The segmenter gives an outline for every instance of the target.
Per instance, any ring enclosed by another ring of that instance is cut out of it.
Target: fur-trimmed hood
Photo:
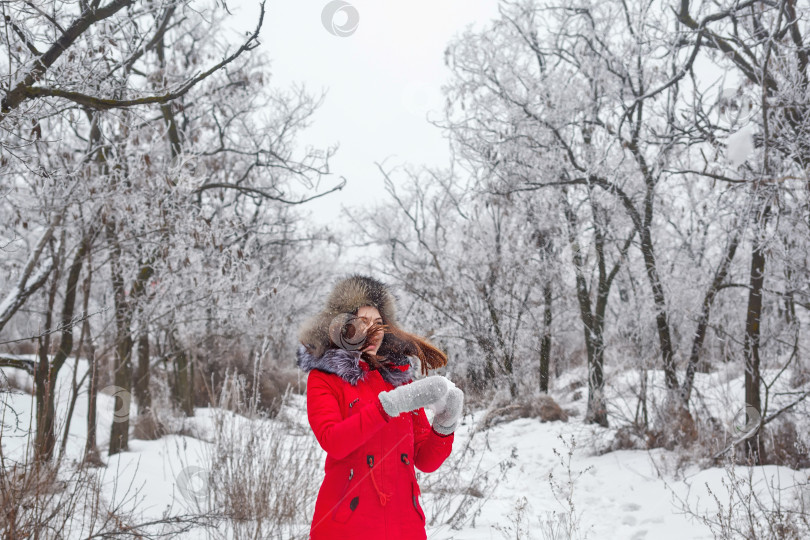
[[[319,313],[312,317],[301,326],[299,333],[299,342],[306,346],[310,354],[317,358],[323,355],[332,345],[329,335],[329,327],[333,320],[342,313],[356,313],[357,309],[365,305],[373,306],[379,311],[384,324],[394,328],[397,324],[395,313],[396,299],[385,284],[371,277],[355,274],[336,283],[328,298],[325,306]],[[384,350],[382,346],[378,354]]]
[[[310,353],[304,345],[300,345],[297,351],[297,363],[300,369],[306,372],[316,369],[337,375],[347,382],[354,386],[359,381],[365,378],[369,370],[368,364],[361,359],[361,352],[336,348],[326,350],[323,355],[317,357]],[[390,355],[379,371],[383,379],[396,387],[414,379],[414,365],[409,356],[399,355]]]

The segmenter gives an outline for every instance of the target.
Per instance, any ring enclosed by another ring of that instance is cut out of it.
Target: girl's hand
[[[391,417],[395,417],[402,413],[418,409],[443,400],[452,384],[444,376],[433,375],[398,387],[392,390],[380,392],[378,396],[385,412]]]
[[[446,408],[447,403],[447,399],[450,395],[453,389],[457,388],[456,387],[453,382],[448,379],[448,391],[443,398],[426,406],[434,412],[434,415],[442,413]]]
[[[444,435],[448,435],[454,432],[456,428],[463,411],[464,392],[457,387],[453,386],[448,392],[444,401],[444,405],[442,409],[437,411],[434,416],[432,425],[434,430]]]

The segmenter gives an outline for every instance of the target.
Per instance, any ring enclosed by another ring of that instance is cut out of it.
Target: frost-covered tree
[[[680,3],[674,11],[659,3],[617,2],[579,2],[575,5],[527,0],[500,3],[500,18],[483,31],[467,33],[448,47],[446,59],[453,76],[446,88],[449,112],[441,125],[452,138],[457,160],[484,182],[485,192],[558,199],[563,191],[571,198],[569,210],[588,200],[600,212],[556,214],[560,232],[576,223],[592,240],[573,252],[588,255],[571,261],[582,277],[569,294],[581,294],[585,346],[626,350],[629,337],[635,351],[658,351],[667,398],[651,428],[664,433],[659,440],[668,446],[694,437],[694,377],[718,358],[742,358],[746,382],[746,402],[762,412],[768,403],[761,395],[775,384],[761,379],[763,339],[773,340],[766,364],[771,367],[793,365],[802,373],[802,314],[795,311],[806,289],[795,280],[799,267],[782,254],[803,243],[808,192],[805,171],[806,50],[803,11],[793,3]],[[599,254],[600,238],[609,238],[619,264],[615,279],[622,293],[617,302],[599,287],[587,287],[587,282],[601,283],[603,258]],[[605,296],[605,338],[588,323],[587,304],[596,305]],[[600,216],[610,216],[613,230],[605,237]],[[759,437],[747,441],[749,455],[759,453]],[[781,255],[770,260],[775,273],[767,273],[768,253]],[[644,379],[650,366],[638,359]],[[778,276],[769,290],[765,280]],[[793,344],[791,348],[775,345],[782,341]]]
[[[254,52],[265,12],[262,5],[258,25],[243,38],[232,40],[226,27],[227,11],[223,5],[168,1],[34,2],[4,4],[3,56],[0,155],[3,178],[2,200],[3,299],[0,329],[11,338],[36,337],[37,361],[5,360],[5,365],[24,366],[35,374],[37,394],[37,456],[46,459],[52,455],[55,441],[53,399],[59,369],[73,352],[73,328],[85,319],[84,344],[94,352],[89,378],[92,417],[103,361],[112,350],[111,385],[121,390],[108,452],[126,450],[130,427],[127,396],[133,391],[141,414],[151,409],[149,376],[156,356],[172,360],[171,387],[184,413],[193,414],[193,346],[216,334],[261,341],[270,328],[294,314],[293,288],[313,272],[302,272],[293,262],[293,247],[310,245],[317,237],[300,225],[294,207],[341,186],[318,190],[333,149],[298,151],[294,141],[320,102],[300,89],[285,91],[270,88],[266,61]],[[87,311],[76,315],[77,286],[83,273]],[[95,417],[88,419],[88,456],[95,452]],[[285,340],[273,339],[276,355]]]
[[[478,390],[495,385],[506,389],[514,397],[538,376],[537,362],[523,362],[532,352],[527,336],[531,336],[534,311],[528,308],[543,301],[539,257],[524,258],[529,249],[537,249],[533,230],[524,225],[525,214],[518,209],[515,198],[491,195],[484,197],[477,193],[470,179],[465,180],[455,171],[406,170],[399,174],[380,168],[390,200],[368,213],[352,212],[354,227],[360,233],[358,241],[379,245],[387,255],[385,262],[375,269],[389,276],[414,301],[407,317],[413,324],[445,347],[453,359],[452,365]],[[381,215],[388,216],[385,220],[374,219]]]

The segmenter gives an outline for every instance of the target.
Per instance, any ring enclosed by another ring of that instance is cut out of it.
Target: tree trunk
[[[635,425],[646,430],[648,428],[649,424],[647,405],[647,389],[648,385],[647,376],[647,368],[641,368],[639,374],[640,383],[639,396],[637,404],[634,421]]]
[[[745,406],[754,408],[758,413],[762,414],[762,408],[760,390],[761,382],[759,349],[761,330],[760,326],[762,311],[762,296],[765,274],[765,268],[764,237],[770,212],[770,205],[761,202],[756,218],[755,224],[751,259],[748,303],[746,319],[746,331],[744,339],[745,374],[744,384],[745,392]],[[759,430],[745,441],[746,456],[758,465],[763,463],[765,459],[764,449],[761,439],[761,431]]]
[[[137,416],[133,433],[134,438],[150,440],[159,439],[165,432],[164,427],[152,409],[152,398],[149,386],[151,378],[150,373],[150,343],[148,329],[144,327],[138,337],[137,344],[138,364],[136,370],[134,386],[135,398],[138,405]]]
[[[88,384],[87,434],[83,461],[87,463],[97,464],[101,464],[100,458],[97,446],[97,427],[96,416],[97,412],[98,378],[98,368],[93,341],[88,332],[88,352],[87,357],[90,373]],[[86,320],[84,324],[88,324]]]
[[[810,370],[802,357],[800,344],[801,328],[801,320],[797,317],[796,308],[796,302],[794,294],[794,289],[797,285],[794,280],[793,272],[789,264],[785,268],[785,280],[787,291],[785,298],[786,321],[793,329],[794,337],[794,341],[791,354],[793,361],[793,367],[790,380],[792,388],[798,388],[805,385],[810,379]],[[783,241],[788,245],[786,251],[789,253],[795,250],[795,239],[784,238]]]
[[[55,402],[58,375],[65,362],[73,350],[74,339],[72,322],[74,317],[76,292],[84,258],[89,250],[93,234],[89,232],[83,236],[68,273],[61,320],[62,333],[60,345],[49,368],[48,382],[50,389],[47,397],[46,418],[46,425],[49,431],[47,438],[48,447],[47,451],[49,456],[53,455],[56,440],[55,427]],[[69,416],[65,429],[69,429]],[[71,414],[72,410],[67,413]]]
[[[130,394],[132,386],[132,371],[131,362],[132,340],[130,329],[130,310],[127,302],[123,276],[121,270],[121,248],[116,237],[114,218],[108,218],[106,229],[107,238],[110,245],[110,260],[115,312],[116,334],[116,342],[114,362],[114,380],[115,412],[110,437],[108,454],[113,455],[128,449],[128,443]]]
[[[83,295],[82,312],[84,316],[78,344],[76,349],[75,362],[75,368],[73,373],[72,390],[71,399],[67,414],[63,437],[60,449],[60,460],[65,453],[73,414],[83,380],[87,377],[87,372],[78,383],[76,379],[79,368],[80,356],[84,347],[85,341],[89,339],[88,309],[92,278],[92,269],[89,257],[89,249],[88,251],[88,266],[87,275],[83,283]],[[92,369],[88,363],[88,370]]]
[[[603,343],[600,328],[596,325],[592,311],[590,297],[583,271],[583,262],[577,235],[577,219],[564,194],[564,210],[568,223],[568,233],[576,277],[576,293],[580,311],[587,354],[588,376],[588,400],[585,421],[589,423],[595,423],[607,427],[608,423],[604,398],[602,360],[603,362]]]
[[[631,198],[624,196],[620,199],[632,220],[640,241],[640,248],[643,258],[646,274],[652,290],[656,313],[656,327],[659,339],[666,387],[671,391],[678,391],[677,375],[674,363],[674,354],[668,318],[668,310],[663,286],[658,271],[651,230],[654,207],[654,194],[656,182],[644,159],[634,142],[628,146],[636,157],[647,186],[644,201],[643,214],[639,213]],[[589,182],[609,192],[614,191],[614,186],[608,182],[595,176],[590,176]],[[675,399],[679,401],[679,395],[674,395]]]
[[[659,338],[666,386],[670,393],[668,400],[674,398],[679,401],[680,395],[672,395],[674,391],[679,391],[679,386],[674,361],[674,354],[668,318],[668,310],[664,289],[658,272],[652,237],[652,227],[657,179],[647,163],[645,156],[639,148],[637,141],[632,141],[628,146],[635,158],[645,183],[645,194],[643,202],[642,215],[637,217],[634,221],[638,231],[646,273],[652,290],[656,313],[656,326]],[[685,404],[673,403],[677,406],[685,408]],[[638,123],[642,121],[639,111]],[[626,204],[631,204],[629,200]]]
[[[681,388],[681,399],[684,404],[688,404],[693,386],[694,378],[700,358],[700,354],[708,326],[712,304],[719,289],[726,277],[731,263],[735,255],[741,236],[739,232],[735,232],[728,246],[725,254],[710,286],[704,297],[703,303],[694,336],[689,360],[687,365],[685,378]]]
[[[171,340],[175,351],[173,356],[174,362],[174,380],[175,402],[187,417],[194,417],[193,386],[193,366],[186,351],[179,348],[176,338],[172,336]]]
[[[549,372],[550,356],[552,340],[551,332],[552,318],[552,293],[551,284],[547,282],[544,286],[543,290],[544,302],[544,326],[540,352],[540,392],[547,393],[549,389]]]
[[[34,379],[36,410],[35,458],[39,461],[47,461],[52,456],[48,449],[53,447],[53,411],[47,411],[47,407],[52,401],[47,397],[51,387],[48,383],[49,367],[49,359],[48,350],[50,346],[50,340],[48,335],[38,340],[38,359]],[[53,302],[56,287],[52,287],[52,292],[49,296],[49,306],[46,315],[46,328],[51,327]],[[56,269],[53,278],[58,279],[58,269]]]
[[[50,380],[51,374],[49,354],[50,346],[50,333],[46,333],[43,337],[39,338],[38,362],[35,371],[36,417],[37,424],[36,428],[34,456],[37,461],[46,461],[51,459],[55,445],[55,435],[54,431],[55,417],[55,409],[53,395],[56,386]],[[48,295],[45,328],[50,330],[53,320],[53,313],[56,294],[61,274],[60,269],[64,255],[65,236],[64,231],[60,241],[58,253],[54,255],[54,267],[51,284]]]
[[[130,406],[130,391],[132,384],[132,372],[131,361],[132,341],[129,333],[119,328],[117,335],[117,343],[115,351],[115,370],[113,379],[115,388],[113,394],[115,398],[114,410],[115,412],[112,424],[108,455],[113,455],[128,450],[128,436],[130,420],[129,410]]]
[[[668,319],[666,301],[663,287],[657,269],[649,225],[645,225],[641,233],[641,249],[643,256],[647,275],[652,289],[656,312],[656,326],[659,338],[666,386],[669,391],[678,390],[679,386],[674,361],[674,355]]]
[[[149,390],[150,378],[150,348],[148,331],[145,327],[141,332],[137,339],[138,347],[138,364],[136,370],[134,386],[134,396],[138,406],[138,415],[148,414],[152,407],[150,388]]]

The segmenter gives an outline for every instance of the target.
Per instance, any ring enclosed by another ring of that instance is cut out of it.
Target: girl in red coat
[[[299,336],[301,343],[297,353],[299,367],[307,372],[307,410],[309,422],[320,445],[327,453],[324,479],[317,498],[310,534],[310,540],[419,540],[426,539],[425,518],[414,468],[424,472],[434,472],[450,454],[456,426],[462,411],[463,393],[444,377],[432,375],[414,381],[410,357],[418,357],[424,374],[447,363],[446,355],[421,338],[397,328],[394,310],[394,297],[384,284],[368,276],[354,275],[336,283],[323,311],[308,321],[302,328]],[[428,422],[424,407],[434,409],[433,425]]]

